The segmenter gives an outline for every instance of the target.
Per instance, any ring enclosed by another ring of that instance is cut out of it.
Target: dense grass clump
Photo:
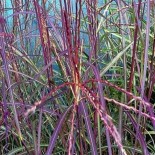
[[[120,0],[115,1],[110,0],[24,0],[0,0],[0,91],[0,154],[9,155],[51,155],[66,154],[70,155],[74,154],[89,155],[147,155],[155,154],[155,107],[155,89],[154,85],[155,81],[155,29],[154,25],[155,21],[155,4],[153,0],[142,1]]]

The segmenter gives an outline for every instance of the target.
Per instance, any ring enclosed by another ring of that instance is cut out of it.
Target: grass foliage
[[[70,155],[74,154],[87,155],[147,155],[155,154],[155,86],[154,88],[155,78],[155,4],[153,0],[142,0],[136,1],[132,0],[105,0],[101,1],[93,0],[0,0],[0,113],[0,154],[9,155],[57,155],[66,154]]]

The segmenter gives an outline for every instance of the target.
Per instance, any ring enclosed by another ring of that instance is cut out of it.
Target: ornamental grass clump
[[[20,154],[50,155],[63,154],[102,155],[106,154],[111,155],[117,154],[122,155],[147,155],[155,154],[155,144],[154,140],[155,128],[155,111],[154,106],[155,100],[154,96],[155,92],[154,83],[155,66],[154,61],[155,34],[154,23],[155,21],[154,2],[149,0],[145,1],[131,1],[69,0],[38,0],[16,1],[10,0],[6,1],[2,0],[0,3],[0,65],[0,91],[0,134],[0,146],[1,154],[11,155]]]

